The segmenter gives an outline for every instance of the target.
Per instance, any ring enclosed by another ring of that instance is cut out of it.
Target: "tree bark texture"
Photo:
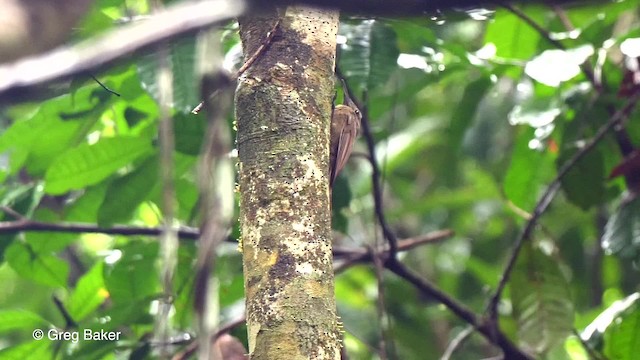
[[[240,32],[246,61],[254,55],[276,22],[280,19],[276,34],[266,49],[240,79],[236,93],[237,145],[239,153],[239,187],[241,199],[240,212],[245,283],[249,352],[252,359],[339,359],[341,335],[336,310],[332,264],[328,177],[329,137],[332,98],[334,93],[334,71],[338,12],[304,7],[290,7],[285,10],[266,12],[240,19]]]

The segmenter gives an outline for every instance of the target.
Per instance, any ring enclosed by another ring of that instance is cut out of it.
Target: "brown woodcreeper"
[[[361,125],[362,114],[350,97],[344,80],[341,79],[344,97],[343,104],[335,106],[332,114],[331,123],[330,146],[330,186],[332,187],[336,177],[345,165],[350,156]]]

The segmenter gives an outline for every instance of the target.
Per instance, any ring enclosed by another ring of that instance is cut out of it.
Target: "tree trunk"
[[[329,133],[334,81],[335,52],[338,21],[338,12],[299,7],[290,7],[278,14],[275,10],[240,19],[240,32],[246,61],[253,56],[277,21],[281,19],[276,34],[267,47],[240,79],[236,94],[237,143],[239,154],[239,182],[241,198],[241,222],[249,350],[252,359],[339,359],[341,338],[336,311],[332,264],[328,177]]]

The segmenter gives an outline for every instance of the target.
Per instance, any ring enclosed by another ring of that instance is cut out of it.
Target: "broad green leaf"
[[[46,334],[47,329],[41,329],[46,332],[43,340],[34,340],[26,342],[0,350],[0,359],[7,360],[37,360],[50,359],[53,355],[51,351],[52,342],[47,339]]]
[[[195,38],[191,37],[182,39],[170,46],[170,55],[168,59],[173,75],[173,107],[176,112],[185,114],[189,114],[193,108],[197,106],[200,102],[199,82],[196,78],[195,67]],[[147,92],[157,101],[159,101],[159,87],[157,82],[158,64],[158,55],[153,53],[142,57],[138,64],[138,71],[144,87]]]
[[[25,329],[32,331],[38,328],[45,329],[49,327],[49,323],[37,314],[24,310],[0,310],[0,333],[1,333],[16,329]]]
[[[81,321],[99,307],[108,296],[107,290],[105,288],[103,277],[104,267],[102,262],[99,262],[80,278],[75,288],[66,302],[67,310],[72,318],[77,322]]]
[[[173,122],[175,138],[175,150],[188,155],[196,155],[200,154],[206,131],[206,117],[203,113],[197,115],[189,114],[177,114],[174,118]]]
[[[602,154],[598,149],[594,149],[585,155],[561,180],[561,184],[564,191],[570,201],[585,211],[595,205],[601,204],[605,197],[605,185],[604,160]],[[573,151],[563,151],[558,158],[557,165],[559,170],[579,149],[573,149]]]
[[[610,327],[615,328],[617,320],[624,316],[625,312],[631,314],[637,311],[638,302],[640,298],[640,293],[636,292],[626,297],[626,298],[615,301],[600,313],[597,316],[582,332],[580,336],[587,344],[593,348],[602,348],[602,344],[606,333],[607,338],[612,333],[608,331]],[[611,345],[607,341],[607,346]]]
[[[194,211],[201,210],[197,207],[199,198],[199,192],[193,180],[184,178],[178,178],[175,182],[176,199],[178,203],[178,212],[179,219],[185,220],[189,220]]]
[[[148,297],[156,294],[159,290],[158,277],[156,273],[155,261],[157,257],[158,249],[157,243],[135,243],[121,249],[122,256],[115,264],[105,267],[104,276],[104,281],[111,298],[115,304],[122,304]]]
[[[95,184],[103,180],[134,160],[149,153],[152,148],[149,140],[145,138],[123,137],[116,137],[112,138],[105,138],[94,144],[83,144],[74,149],[70,150],[58,158],[47,171],[46,177],[45,192],[52,194],[60,194]]]
[[[127,222],[131,217],[133,213],[140,203],[147,197],[158,181],[159,175],[159,160],[158,156],[152,156],[147,159],[135,170],[120,178],[114,180],[109,186],[101,206],[98,212],[98,225],[107,227],[119,222]]]
[[[83,142],[86,135],[100,118],[100,114],[106,109],[112,97],[102,89],[94,85],[81,88],[76,94],[68,94],[44,103],[34,116],[28,119],[14,123],[9,129],[0,136],[0,151],[8,151],[11,155],[10,162],[12,171],[16,170],[22,161],[26,160],[25,164],[31,174],[40,175],[45,172],[52,162],[71,147]]]
[[[553,160],[551,154],[546,151],[540,151],[531,149],[529,145],[534,138],[532,129],[528,129],[519,135],[512,153],[511,164],[504,179],[504,192],[508,199],[520,208],[526,211],[532,210],[538,198],[541,189],[553,175]]]
[[[623,257],[630,258],[637,257],[638,251],[640,244],[640,198],[636,198],[630,201],[624,201],[618,209],[612,215],[607,222],[602,240],[602,247],[607,253],[616,254]]]
[[[633,360],[637,359],[640,352],[640,308],[636,305],[618,315],[614,322],[608,327],[605,333],[605,349],[604,353],[609,359],[624,360]]]
[[[456,163],[460,154],[464,137],[467,131],[472,124],[480,104],[493,84],[489,77],[483,76],[478,79],[472,81],[466,86],[458,104],[452,115],[450,125],[447,129],[448,146],[458,151],[450,151],[445,153],[446,162],[453,170],[446,173],[448,183],[454,184],[460,177],[457,171]]]
[[[97,212],[103,201],[108,185],[107,183],[101,183],[101,184],[87,188],[81,196],[68,206],[66,211],[65,220],[73,222],[96,222],[97,218]]]
[[[395,31],[389,26],[378,20],[367,20],[354,25],[347,23],[341,24],[339,32],[348,39],[346,44],[342,47],[339,58],[340,68],[344,70],[344,76],[359,85],[353,87],[352,91],[359,95],[362,90],[370,90],[384,85],[392,74],[397,68],[397,61],[399,53]]]
[[[509,282],[515,317],[518,323],[518,337],[522,345],[538,354],[543,354],[552,348],[560,344],[572,333],[573,325],[574,311],[568,282],[560,268],[559,259],[548,256],[541,250],[527,243],[523,248],[518,259],[510,282]]]
[[[494,20],[488,24],[484,40],[485,44],[492,43],[496,48],[496,56],[507,59],[528,60],[533,56],[539,40],[540,36],[533,28],[517,16],[505,9],[499,8],[495,13]],[[527,14],[532,20],[539,22],[543,19],[543,13],[539,7],[529,6],[525,9]]]
[[[29,246],[19,242],[15,242],[5,250],[5,257],[10,266],[15,270],[18,275],[41,284],[56,287],[66,287],[69,268],[68,264],[64,261],[57,257],[52,255],[38,254],[29,248]]]

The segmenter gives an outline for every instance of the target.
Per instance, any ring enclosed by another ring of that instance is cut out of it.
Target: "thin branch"
[[[91,78],[106,91],[118,97],[119,97],[122,95],[117,92],[109,88],[105,85],[93,75],[90,75]]]
[[[381,360],[388,360],[388,349],[387,344],[392,344],[392,339],[390,335],[391,325],[390,320],[386,311],[384,285],[384,279],[383,275],[384,271],[384,265],[379,255],[373,246],[369,246],[369,252],[371,255],[373,262],[374,271],[376,279],[378,295],[376,298],[376,307],[378,315],[378,319],[380,328],[378,353]],[[396,356],[391,357],[396,359]]]
[[[372,252],[362,248],[358,248],[350,249],[333,246],[333,253],[335,258],[345,258],[344,262],[341,263],[334,266],[334,272],[339,273],[356,264],[361,263],[372,262]],[[420,236],[406,239],[398,241],[398,246],[397,251],[401,252],[410,250],[423,245],[439,242],[454,235],[452,230],[439,230]],[[389,247],[386,246],[381,249],[377,249],[375,253],[378,256],[384,259],[388,258]]]
[[[238,318],[227,323],[218,329],[211,337],[211,341],[214,342],[222,335],[228,333],[238,327],[245,323],[246,319],[244,316]],[[190,358],[198,349],[198,341],[192,341],[185,349],[180,352],[176,353],[172,358],[172,360],[185,360]]]
[[[111,235],[135,236],[139,235],[150,236],[158,236],[162,230],[160,227],[141,227],[120,225],[116,225],[112,227],[101,227],[94,224],[69,222],[55,223],[50,223],[31,220],[23,218],[24,219],[13,221],[4,221],[0,222],[0,234],[12,233],[25,231],[30,232],[55,232],[78,233],[97,233]],[[196,228],[183,226],[178,229],[178,236],[181,238],[194,240],[198,238],[200,231]]]
[[[354,93],[344,81],[342,86],[346,87],[346,91],[350,94],[351,99],[358,107],[361,111],[362,115],[361,123],[369,154],[368,158],[372,168],[372,182],[374,202],[374,210],[378,221],[382,229],[385,238],[389,244],[389,258],[395,258],[398,248],[398,240],[395,234],[391,229],[387,222],[385,217],[382,196],[382,188],[380,182],[381,175],[375,154],[375,141],[369,125],[367,108],[355,97]],[[336,73],[339,79],[344,78],[338,68],[336,68]],[[365,98],[366,101],[366,93]]]
[[[160,158],[160,170],[162,222],[162,232],[159,236],[160,250],[159,259],[160,277],[163,295],[160,299],[154,328],[155,338],[162,343],[158,350],[160,358],[167,359],[169,355],[169,347],[166,343],[170,337],[171,328],[170,317],[174,295],[173,280],[177,265],[179,243],[175,227],[175,203],[174,164],[173,156],[175,144],[171,106],[173,102],[173,72],[169,63],[170,50],[167,44],[163,43],[159,48],[156,54],[159,66],[156,77],[159,93],[159,136]],[[152,3],[156,12],[162,7],[161,3],[157,0]]]
[[[449,360],[453,354],[473,333],[475,329],[473,326],[467,326],[464,330],[459,333],[448,345],[445,351],[439,360]]]
[[[567,50],[567,47],[559,41],[553,38],[548,30],[544,28],[533,20],[533,19],[520,10],[507,3],[501,3],[501,6],[522,20],[537,32],[538,32],[541,37],[558,49],[563,50]],[[588,62],[580,65],[581,70],[585,76],[594,87],[596,89],[600,89],[602,85],[597,82],[592,69],[588,66]]]
[[[561,167],[556,176],[538,201],[530,218],[521,234],[517,240],[495,292],[488,305],[487,310],[491,318],[495,318],[497,311],[497,306],[503,290],[509,279],[519,253],[525,241],[529,240],[538,220],[546,210],[560,187],[561,181],[567,173],[573,169],[578,162],[592,150],[607,134],[611,130],[616,126],[621,124],[640,98],[640,94],[636,94],[628,100],[624,106],[611,117],[607,123],[600,127],[593,138],[582,148],[576,153]]]
[[[270,31],[266,34],[265,38],[262,43],[254,53],[241,67],[236,73],[234,80],[235,81],[266,51],[270,45],[277,31],[277,29],[281,22],[281,18],[279,18],[272,27]],[[204,101],[201,101],[190,113],[197,114],[201,111],[204,106]],[[210,99],[214,98],[217,94],[219,90],[215,90],[212,94],[208,95]]]
[[[61,314],[65,320],[65,325],[64,330],[68,330],[79,327],[77,323],[69,313],[60,299],[55,295],[54,294],[52,298],[56,307]]]
[[[184,2],[159,12],[145,20],[128,24],[105,34],[72,46],[63,47],[53,51],[5,65],[0,66],[0,98],[23,98],[25,92],[52,81],[64,79],[78,74],[97,71],[132,53],[170,39],[194,33],[215,24],[230,20],[242,14],[244,10],[244,0],[209,0],[197,2]]]
[[[491,343],[502,349],[505,359],[516,360],[531,360],[530,356],[515,346],[510,340],[500,329],[497,323],[488,319],[482,322],[475,313],[428,281],[409,269],[394,257],[385,263],[386,268],[411,284],[424,295],[435,299],[446,307],[457,316],[464,321],[475,328],[480,333]]]

